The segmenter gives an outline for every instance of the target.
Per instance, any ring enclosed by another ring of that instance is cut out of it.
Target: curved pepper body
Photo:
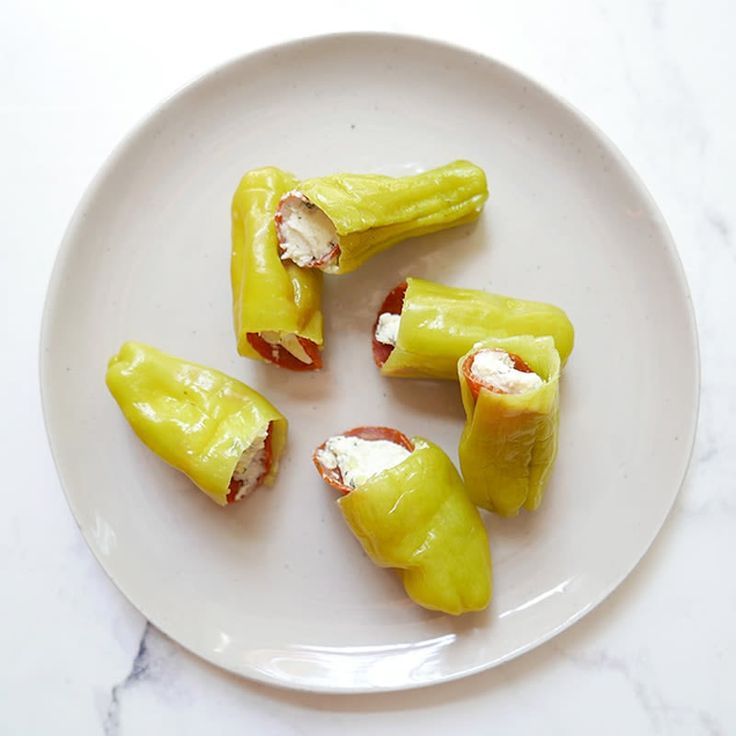
[[[337,263],[324,268],[327,272],[342,274],[355,270],[374,255],[405,239],[431,233],[477,219],[488,196],[486,178],[482,169],[468,161],[457,161],[419,174],[398,178],[380,175],[339,174],[306,180],[298,184],[298,190],[327,214],[340,237],[340,253]]]
[[[396,344],[381,368],[382,374],[395,377],[457,379],[457,360],[476,343],[490,337],[507,337],[515,335],[552,336],[563,363],[572,351],[574,340],[574,329],[565,312],[556,306],[498,295],[475,290],[452,287],[416,278],[408,278]]]
[[[110,359],[106,375],[107,386],[136,434],[150,449],[171,465],[184,473],[218,504],[225,505],[232,475],[242,454],[271,423],[272,463],[263,482],[271,485],[277,473],[279,458],[286,446],[287,420],[270,402],[248,386],[218,371],[176,358],[144,344],[127,341],[117,354]]]
[[[231,280],[233,300],[233,313],[238,352],[244,356],[259,360],[265,359],[249,342],[248,335],[269,332],[296,335],[321,347],[323,343],[321,303],[322,273],[313,269],[301,269],[292,263],[281,261],[273,217],[281,196],[296,185],[297,180],[290,174],[272,166],[247,172],[242,179],[232,200],[232,237]]]
[[[486,608],[490,600],[492,589],[491,560],[486,530],[478,512],[469,499],[459,474],[446,454],[437,445],[416,436],[413,440],[415,449],[404,462],[373,477],[364,485],[353,490],[338,500],[344,518],[372,561],[380,566],[398,568],[409,597],[423,607],[456,615]]]
[[[468,355],[484,348],[498,348],[519,357],[545,381],[540,388],[521,394],[500,394],[482,387],[476,400],[463,372],[464,355],[457,365],[466,420],[459,447],[460,464],[468,493],[475,504],[505,516],[515,516],[522,507],[530,511],[538,508],[557,453],[560,360],[552,337],[517,336],[508,338],[489,339],[477,344]]]

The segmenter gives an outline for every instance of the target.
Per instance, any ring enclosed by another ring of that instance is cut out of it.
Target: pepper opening
[[[410,453],[414,451],[414,445],[408,437],[398,430],[387,427],[358,427],[336,436],[353,437],[368,441],[385,441],[392,442],[404,448]],[[313,463],[323,479],[327,484],[344,494],[350,493],[354,488],[345,483],[340,466],[329,467],[323,462],[324,454],[328,441],[333,438],[327,438],[315,451],[313,455]]]
[[[264,443],[262,460],[263,466],[263,470],[253,484],[251,489],[245,493],[242,497],[238,498],[238,495],[241,491],[245,482],[235,478],[235,471],[230,481],[229,491],[226,497],[227,505],[232,504],[248,496],[260,486],[270,470],[273,461],[272,438],[272,434],[273,422],[269,422]]]
[[[292,190],[281,197],[274,218],[281,259],[293,261],[297,266],[304,268],[316,268],[330,272],[336,268],[340,253],[339,236],[333,222],[326,213],[301,192]]]
[[[374,361],[377,367],[382,367],[390,356],[395,346],[393,345],[381,342],[377,339],[376,334],[380,319],[382,314],[388,314],[401,315],[408,286],[407,282],[403,281],[391,290],[385,298],[377,314],[372,330],[372,348]]]
[[[464,377],[471,391],[474,400],[477,400],[481,389],[483,388],[494,393],[503,394],[512,393],[497,386],[490,382],[480,379],[472,370],[475,359],[478,355],[484,352],[491,352],[491,350],[486,348],[469,354],[463,363],[462,369]],[[523,373],[530,373],[538,376],[521,357],[516,354],[507,352],[496,348],[495,352],[502,353],[510,358],[513,364],[513,370]]]
[[[247,333],[246,337],[248,342],[255,351],[268,362],[272,363],[282,368],[295,371],[305,371],[318,370],[322,368],[322,362],[321,353],[316,343],[300,336],[296,336],[299,343],[311,360],[311,363],[305,363],[297,358],[282,345],[273,344],[265,340],[260,333]]]

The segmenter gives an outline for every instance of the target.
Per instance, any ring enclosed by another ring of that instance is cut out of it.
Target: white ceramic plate
[[[159,629],[209,661],[245,676],[289,687],[336,692],[400,689],[444,681],[489,668],[532,648],[564,629],[601,601],[634,568],[664,521],[684,476],[693,440],[699,384],[696,336],[687,285],[665,223],[640,182],[609,141],[577,112],[521,75],[491,60],[460,49],[414,38],[364,34],[316,38],[251,54],[207,75],[166,102],[120,146],[91,185],[68,230],[50,284],[42,340],[42,388],[50,441],[69,503],[88,543],[117,586]],[[435,439],[454,459],[463,417],[456,384],[382,379],[372,363],[369,330],[383,295],[407,274],[555,303],[568,310],[578,337],[563,380],[559,458],[541,510],[509,521],[487,516],[494,562],[495,596],[489,611],[457,618],[424,611],[407,600],[395,575],[372,566],[343,523],[332,492],[321,483],[309,462],[312,449],[329,434],[362,424],[385,424]],[[229,205],[242,172],[269,163],[309,177],[339,170],[401,174],[467,157],[486,169],[492,195],[479,223],[398,246],[350,276],[328,278],[324,306],[326,318],[326,369],[319,374],[293,374],[237,357],[231,328],[229,273]],[[126,338],[140,340],[239,377],[270,397],[291,420],[290,442],[277,484],[230,509],[219,508],[146,449],[133,435],[103,384],[106,361]]]

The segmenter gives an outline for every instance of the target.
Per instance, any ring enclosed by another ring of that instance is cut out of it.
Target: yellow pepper
[[[458,361],[457,368],[463,403],[467,418],[459,446],[459,459],[468,493],[475,504],[505,516],[515,516],[522,507],[532,512],[538,508],[557,453],[558,437],[560,358],[551,337],[516,336],[507,338],[492,338],[478,343]],[[471,361],[477,353],[486,349],[503,351],[539,376],[543,382],[540,387],[517,394],[503,393],[479,384],[470,373]]]
[[[455,615],[486,608],[491,598],[492,586],[491,558],[486,530],[477,510],[470,500],[457,471],[448,457],[438,446],[420,437],[409,439],[397,431],[384,428],[360,428],[344,434],[372,439],[390,439],[411,450],[411,454],[401,463],[369,477],[365,483],[353,489],[347,489],[321,459],[322,445],[315,453],[315,464],[325,480],[345,493],[338,502],[346,522],[372,561],[382,567],[398,568],[408,596],[422,607]]]
[[[234,322],[238,352],[243,356],[266,361],[294,370],[314,370],[322,367],[320,352],[323,342],[321,302],[322,274],[311,269],[301,269],[292,263],[281,261],[273,218],[280,197],[297,183],[292,175],[273,167],[267,167],[245,173],[232,201],[232,243],[231,274]]]
[[[176,358],[141,343],[126,342],[109,362],[106,377],[107,386],[136,434],[150,449],[171,465],[184,473],[215,502],[222,505],[238,499],[239,487],[232,487],[239,461],[245,452],[260,442],[264,448],[260,457],[264,471],[256,480],[270,485],[275,478],[286,440],[287,422],[283,415],[261,395],[244,384],[218,371]]]
[[[397,178],[382,175],[338,174],[303,181],[281,201],[276,218],[279,240],[286,256],[292,258],[301,266],[317,268],[332,274],[343,274],[355,270],[370,258],[400,241],[473,221],[478,217],[488,196],[486,178],[482,169],[467,161],[456,161],[444,166],[414,175]],[[321,237],[311,250],[296,255],[295,238],[301,243],[314,238],[317,231]],[[303,224],[311,220],[310,228],[306,231]]]
[[[374,359],[384,375],[393,377],[457,379],[457,360],[476,343],[488,337],[506,337],[516,335],[552,335],[563,365],[573,349],[575,331],[564,310],[549,304],[517,299],[476,290],[452,287],[417,278],[409,278],[388,294],[379,312],[374,329],[373,348]],[[375,335],[381,314],[400,314],[398,331],[394,345],[379,342]]]

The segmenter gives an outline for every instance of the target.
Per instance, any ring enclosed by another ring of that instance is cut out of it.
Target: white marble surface
[[[4,505],[0,520],[2,607],[0,690],[0,732],[10,734],[256,733],[261,734],[438,733],[461,728],[470,733],[723,734],[736,733],[736,664],[735,485],[736,396],[731,366],[736,354],[730,321],[736,310],[733,173],[736,168],[736,103],[733,94],[735,12],[731,3],[651,0],[493,3],[454,1],[451,14],[413,11],[408,4],[378,1],[337,4],[280,2],[253,15],[244,3],[208,2],[195,11],[180,3],[130,2],[113,6],[80,0],[62,3],[6,0],[0,12],[0,283],[3,297],[1,395],[5,421],[1,449]],[[691,284],[701,335],[703,390],[699,433],[690,474],[667,524],[640,566],[609,600],[575,627],[541,648],[497,670],[429,690],[395,694],[341,697],[290,693],[244,682],[203,663],[151,628],[113,586],[87,550],[61,494],[44,435],[37,381],[38,330],[46,284],[59,240],[79,196],[111,147],[160,99],[215,64],[253,48],[301,35],[356,29],[394,30],[444,38],[495,56],[528,73],[581,108],[618,144],[651,189],[673,231]]]

